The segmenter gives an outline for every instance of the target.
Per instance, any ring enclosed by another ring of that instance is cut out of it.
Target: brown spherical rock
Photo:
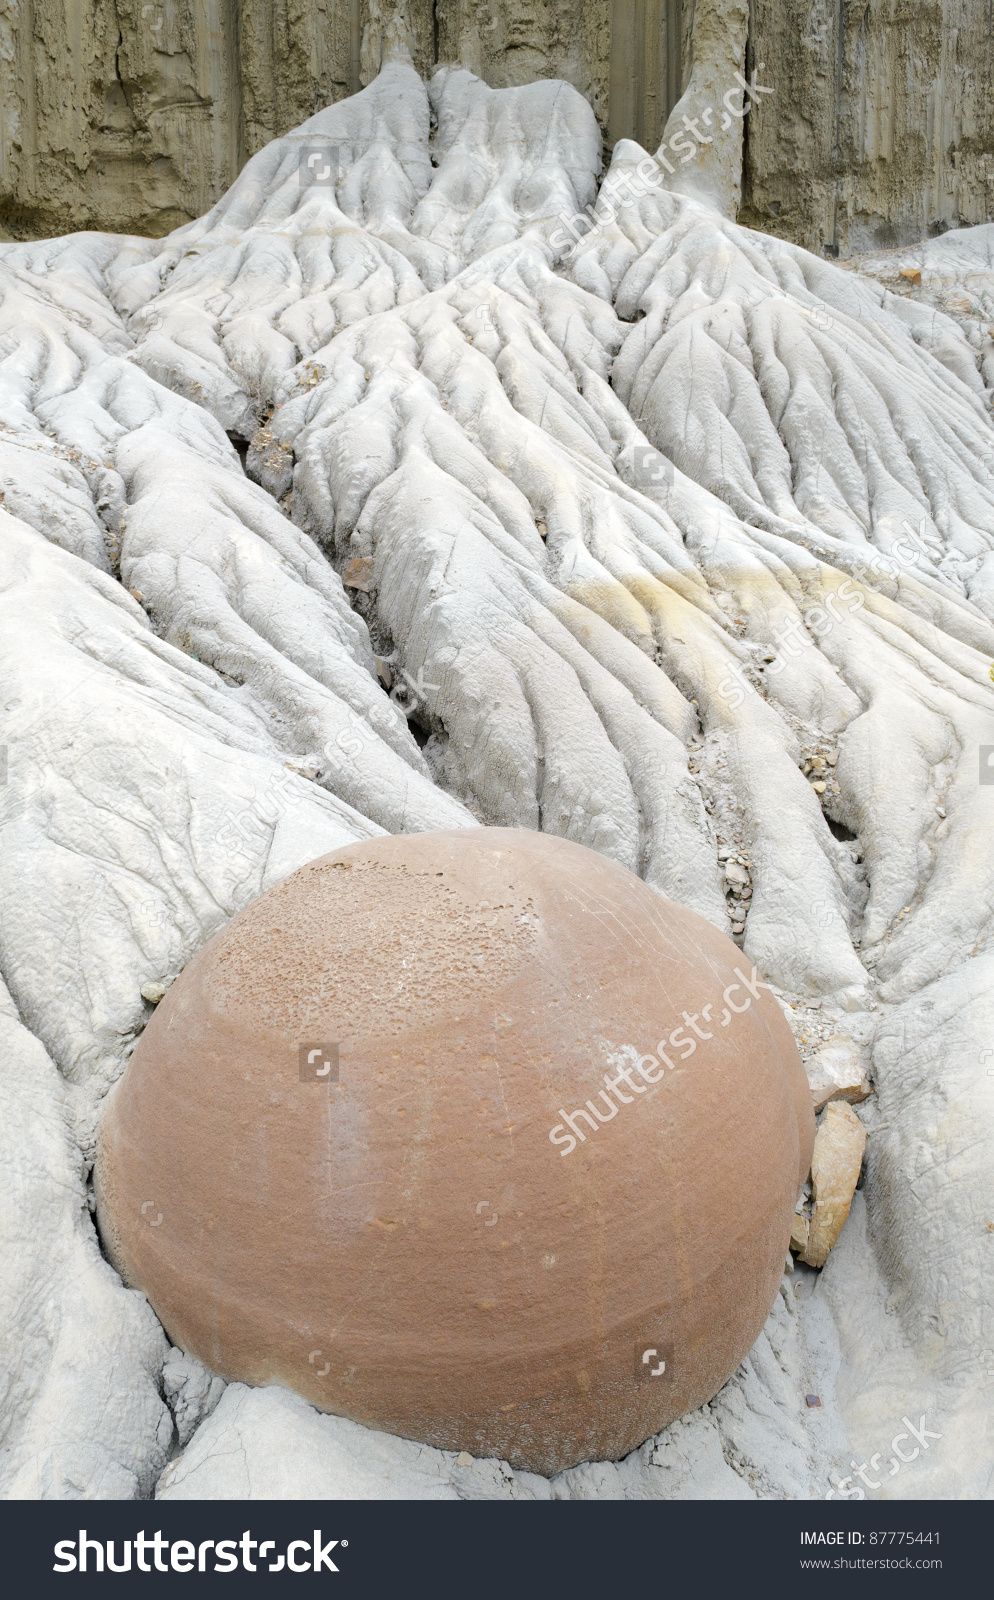
[[[106,1243],[126,1282],[144,1290],[172,1339],[230,1380],[287,1385],[324,1410],[428,1444],[550,1473],[584,1460],[619,1457],[718,1390],[753,1344],[777,1295],[800,1181],[809,1169],[814,1129],[808,1086],[782,1011],[735,946],[700,917],[660,896],[623,868],[582,847],[530,831],[483,829],[374,839],[338,850],[297,871],[232,920],[193,960],[161,1001],[105,1111],[97,1169],[98,1216]]]

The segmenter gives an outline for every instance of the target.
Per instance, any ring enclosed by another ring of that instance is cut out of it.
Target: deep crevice
[[[227,436],[238,456],[243,472],[247,472],[247,456],[250,445],[250,440],[241,435],[228,431]]]
[[[851,831],[843,824],[826,815],[826,821],[830,830],[835,838],[843,842],[854,842],[858,841],[858,835]]]

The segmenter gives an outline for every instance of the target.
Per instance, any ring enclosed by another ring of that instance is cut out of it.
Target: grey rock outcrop
[[[527,6],[515,0],[228,0],[210,8],[188,0],[101,0],[67,9],[59,0],[7,0],[0,10],[0,237],[25,240],[87,227],[160,236],[203,213],[224,193],[252,154],[317,111],[371,83],[399,33],[423,78],[443,64],[466,66],[493,88],[517,87],[540,78],[565,80],[586,97],[598,120],[607,152],[623,137],[653,151],[678,99],[678,121],[712,106],[719,112],[711,146],[700,147],[686,178],[751,226],[839,254],[902,244],[953,226],[986,222],[994,200],[994,104],[989,93],[992,65],[986,8],[959,0],[919,0],[910,12],[888,0],[815,0],[800,13],[789,0],[546,0]],[[761,79],[775,90],[759,114],[717,130],[724,93],[738,93],[737,72],[751,78],[762,62]]]
[[[884,0],[818,0],[801,8],[790,0],[755,0],[750,37],[750,63],[766,62],[765,78],[777,87],[776,99],[761,117],[750,119],[743,180],[744,202],[740,220],[820,252],[824,246],[843,255],[915,241],[960,225],[987,223],[994,207],[994,104],[990,89],[994,60],[989,7],[964,0],[916,0],[911,7]]]

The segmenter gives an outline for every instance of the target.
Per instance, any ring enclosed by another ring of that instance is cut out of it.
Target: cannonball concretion
[[[752,1346],[778,1293],[799,1186],[810,1165],[814,1126],[806,1079],[781,1008],[739,948],[699,916],[664,898],[623,867],[583,847],[533,831],[485,828],[381,838],[344,847],[299,869],[240,913],[197,954],[161,1000],[105,1108],[96,1170],[99,1222],[108,1251],[127,1284],[143,1290],[172,1340],[230,1381],[287,1386],[321,1409],[397,1435],[548,1474],[583,1461],[619,1457],[717,1392]]]

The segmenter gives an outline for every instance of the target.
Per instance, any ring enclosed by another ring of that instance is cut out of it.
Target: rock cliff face
[[[438,63],[464,64],[494,88],[516,87],[540,78],[564,79],[583,94],[594,109],[608,149],[625,136],[654,151],[667,117],[695,74],[698,94],[735,86],[722,75],[745,47],[749,73],[759,65],[775,93],[727,146],[710,152],[743,221],[829,255],[892,246],[989,218],[994,192],[991,7],[974,0],[782,0],[445,0],[409,0],[400,18],[416,69],[427,78]],[[320,109],[373,81],[398,9],[393,0],[91,0],[0,0],[0,238],[25,239],[89,228],[160,236],[215,204],[252,154]]]
[[[777,97],[747,127],[741,220],[809,247],[845,256],[858,251],[899,245],[958,226],[988,222],[994,204],[993,7],[978,0],[826,0],[751,0],[750,67],[764,60],[766,80],[777,85]]]
[[[359,88],[361,30],[369,9],[357,0],[175,0],[95,0],[84,7],[69,0],[9,0],[0,9],[0,226],[8,238],[25,238],[89,227],[160,235],[209,209],[247,160],[266,141],[324,105]]]
[[[72,0],[3,0],[0,4],[0,237],[23,240],[89,228],[160,236],[211,208],[255,152],[320,109],[359,90],[376,76],[397,8],[390,0],[95,0],[85,7]],[[408,0],[401,21],[415,66],[427,78],[438,61],[462,61],[495,87],[516,86],[540,77],[565,79],[582,91],[602,117],[607,113],[611,0],[518,6],[497,0],[474,6],[467,0]],[[641,8],[659,14],[660,0]],[[658,134],[658,118],[645,137]]]

